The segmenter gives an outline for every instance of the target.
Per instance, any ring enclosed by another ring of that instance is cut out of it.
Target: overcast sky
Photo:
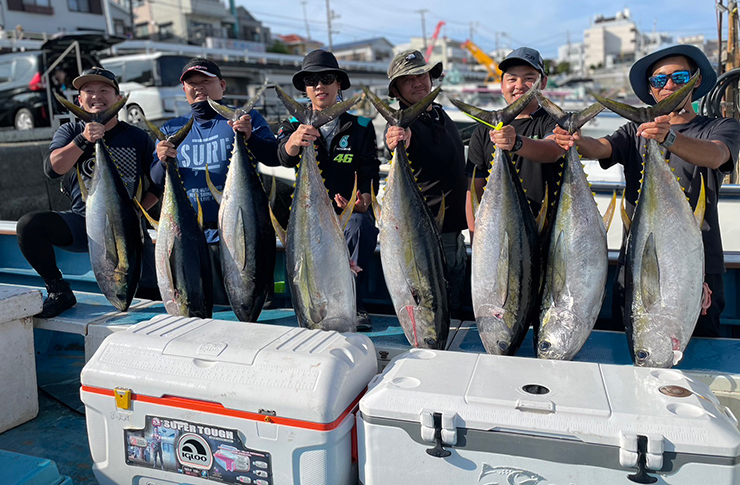
[[[483,50],[490,51],[496,47],[497,32],[499,46],[515,48],[524,45],[536,48],[547,58],[556,58],[558,46],[567,43],[569,35],[571,42],[582,42],[584,30],[591,25],[594,17],[599,14],[612,18],[621,9],[628,8],[639,29],[644,32],[654,30],[670,33],[674,38],[703,33],[708,40],[717,40],[717,15],[714,0],[645,0],[622,3],[605,0],[504,1],[500,0],[448,0],[437,2],[414,0],[399,2],[392,0],[330,0],[331,10],[339,17],[332,19],[333,43],[337,44],[380,36],[385,37],[393,44],[405,43],[413,36],[421,36],[423,9],[427,37],[431,36],[438,22],[445,21],[440,36],[462,41],[469,39],[472,30],[473,39]],[[237,0],[237,4],[245,7],[260,21],[271,28],[272,34],[291,34],[307,35],[306,18],[311,38],[326,43],[328,39],[326,0]],[[723,37],[726,38],[727,14],[723,18]]]

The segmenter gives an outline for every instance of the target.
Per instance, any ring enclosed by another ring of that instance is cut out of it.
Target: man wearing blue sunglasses
[[[656,139],[666,150],[665,154],[693,208],[698,200],[702,175],[706,186],[706,205],[705,222],[709,229],[702,231],[705,258],[705,303],[693,335],[719,337],[720,316],[725,306],[723,279],[725,268],[717,205],[719,191],[724,175],[732,171],[740,149],[740,122],[727,118],[714,119],[699,115],[695,112],[692,102],[705,96],[715,86],[716,74],[705,54],[693,45],[676,45],[653,53],[637,61],[631,68],[629,77],[631,86],[638,98],[646,104],[653,105],[669,96],[686,84],[694,73],[699,72],[700,78],[691,96],[671,113],[644,124],[627,123],[611,135],[597,139],[581,136],[579,132],[572,136],[559,127],[554,130],[556,142],[564,149],[577,144],[581,156],[599,160],[602,168],[606,169],[618,163],[623,165],[625,177],[625,196],[628,214],[632,217],[641,181],[642,159],[645,154],[645,139]],[[623,329],[624,285],[624,255],[626,244],[625,236],[620,252],[620,263],[614,287],[613,324],[615,329]]]

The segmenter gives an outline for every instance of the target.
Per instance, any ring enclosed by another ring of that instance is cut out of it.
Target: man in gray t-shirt
[[[720,316],[725,306],[723,276],[725,269],[717,207],[719,190],[723,176],[731,172],[740,149],[740,123],[733,119],[713,119],[698,115],[690,102],[706,95],[715,84],[716,75],[704,53],[696,47],[688,45],[677,45],[653,53],[637,61],[630,70],[630,83],[637,96],[647,104],[653,105],[669,96],[682,87],[696,71],[700,71],[700,79],[691,97],[671,113],[644,124],[628,123],[611,135],[597,139],[582,136],[578,133],[572,136],[559,127],[554,129],[556,142],[564,149],[577,144],[580,153],[584,158],[598,159],[602,167],[606,169],[618,163],[623,165],[626,180],[625,195],[628,215],[632,216],[640,185],[645,139],[654,139],[664,147],[670,163],[693,208],[696,204],[700,189],[702,174],[706,185],[706,206],[705,221],[708,227],[702,233],[705,251],[705,282],[711,294],[711,306],[699,317],[694,336],[719,336]],[[626,244],[625,236],[620,252],[620,263],[614,287],[613,321],[616,328],[623,328],[624,288],[624,255]]]

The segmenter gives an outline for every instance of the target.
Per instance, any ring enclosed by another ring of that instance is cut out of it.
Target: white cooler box
[[[696,485],[710,480],[713,485],[740,483],[739,463],[740,439],[736,420],[705,385],[676,370],[644,368],[414,349],[394,359],[373,381],[360,402],[358,429],[359,479],[364,485],[411,484],[485,484],[578,485],[647,483]]]
[[[162,316],[109,336],[81,372],[81,398],[86,407],[87,428],[95,476],[101,484],[131,484],[152,485],[234,483],[262,485],[299,484],[354,484],[357,476],[352,454],[356,404],[377,370],[374,347],[367,336],[252,323]]]

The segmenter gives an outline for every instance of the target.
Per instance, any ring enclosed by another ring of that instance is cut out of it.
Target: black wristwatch
[[[521,136],[517,135],[515,139],[515,142],[510,152],[516,152],[520,150],[522,148],[523,144],[523,140]]]
[[[74,144],[84,152],[94,144],[90,142],[85,138],[83,133],[79,133],[73,140]]]
[[[676,140],[677,136],[676,132],[672,129],[670,129],[666,136],[664,140],[660,145],[665,148],[668,148],[674,144]]]

